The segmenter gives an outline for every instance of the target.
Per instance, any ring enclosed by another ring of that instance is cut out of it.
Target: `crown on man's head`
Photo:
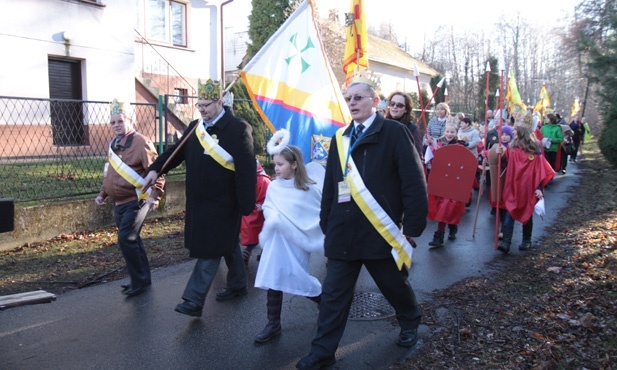
[[[110,114],[113,115],[121,114],[123,113],[128,116],[130,113],[128,107],[124,102],[120,102],[115,98],[110,105]]]
[[[221,98],[221,89],[219,81],[213,81],[212,79],[208,79],[205,84],[201,84],[201,80],[198,80],[198,99],[204,100],[208,100],[217,101]]]
[[[376,75],[373,71],[365,70],[359,71],[354,71],[350,84],[357,83],[361,83],[366,84],[373,88],[373,89],[377,89],[380,85],[380,76]]]

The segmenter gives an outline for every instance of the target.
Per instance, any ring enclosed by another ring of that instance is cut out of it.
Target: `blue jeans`
[[[121,251],[126,262],[131,281],[131,288],[137,288],[150,284],[151,280],[151,274],[146,252],[140,236],[140,232],[148,210],[147,202],[134,200],[120,205],[116,205],[114,211],[116,225],[118,228],[118,243]]]

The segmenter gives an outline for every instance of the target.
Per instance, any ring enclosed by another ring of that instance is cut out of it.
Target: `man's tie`
[[[351,138],[350,145],[353,146],[355,142],[362,133],[365,127],[361,124],[355,127],[355,128]]]

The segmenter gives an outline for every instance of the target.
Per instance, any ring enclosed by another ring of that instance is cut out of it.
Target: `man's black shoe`
[[[121,289],[123,292],[129,289],[130,289],[130,284],[122,284],[121,287]],[[144,287],[147,286],[151,285],[151,281],[147,281],[144,285]]]
[[[128,289],[122,292],[124,294],[128,297],[133,297],[141,294],[145,292],[146,290],[146,286],[141,286],[143,287],[137,287]]]
[[[248,292],[246,287],[243,288],[235,290],[227,289],[227,288],[222,291],[218,293],[217,292],[216,299],[218,301],[225,301],[230,300],[234,298],[243,296],[247,295]]]
[[[194,303],[189,301],[184,301],[184,302],[177,305],[175,309],[175,311],[186,315],[196,317],[200,317],[202,314],[202,307],[201,307]]]
[[[418,339],[417,334],[417,329],[408,329],[406,330],[401,330],[399,337],[397,341],[397,345],[403,347],[411,347],[415,345]]]
[[[334,356],[324,358],[320,358],[313,354],[314,353],[310,353],[304,357],[296,364],[296,368],[303,370],[316,370],[333,365],[337,362]]]

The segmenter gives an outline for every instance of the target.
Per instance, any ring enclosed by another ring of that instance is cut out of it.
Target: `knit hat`
[[[510,136],[511,140],[514,138],[513,128],[510,126],[503,126],[501,130],[502,134],[506,134]],[[503,144],[507,146],[508,143],[509,145],[509,142],[507,143],[503,142]]]

